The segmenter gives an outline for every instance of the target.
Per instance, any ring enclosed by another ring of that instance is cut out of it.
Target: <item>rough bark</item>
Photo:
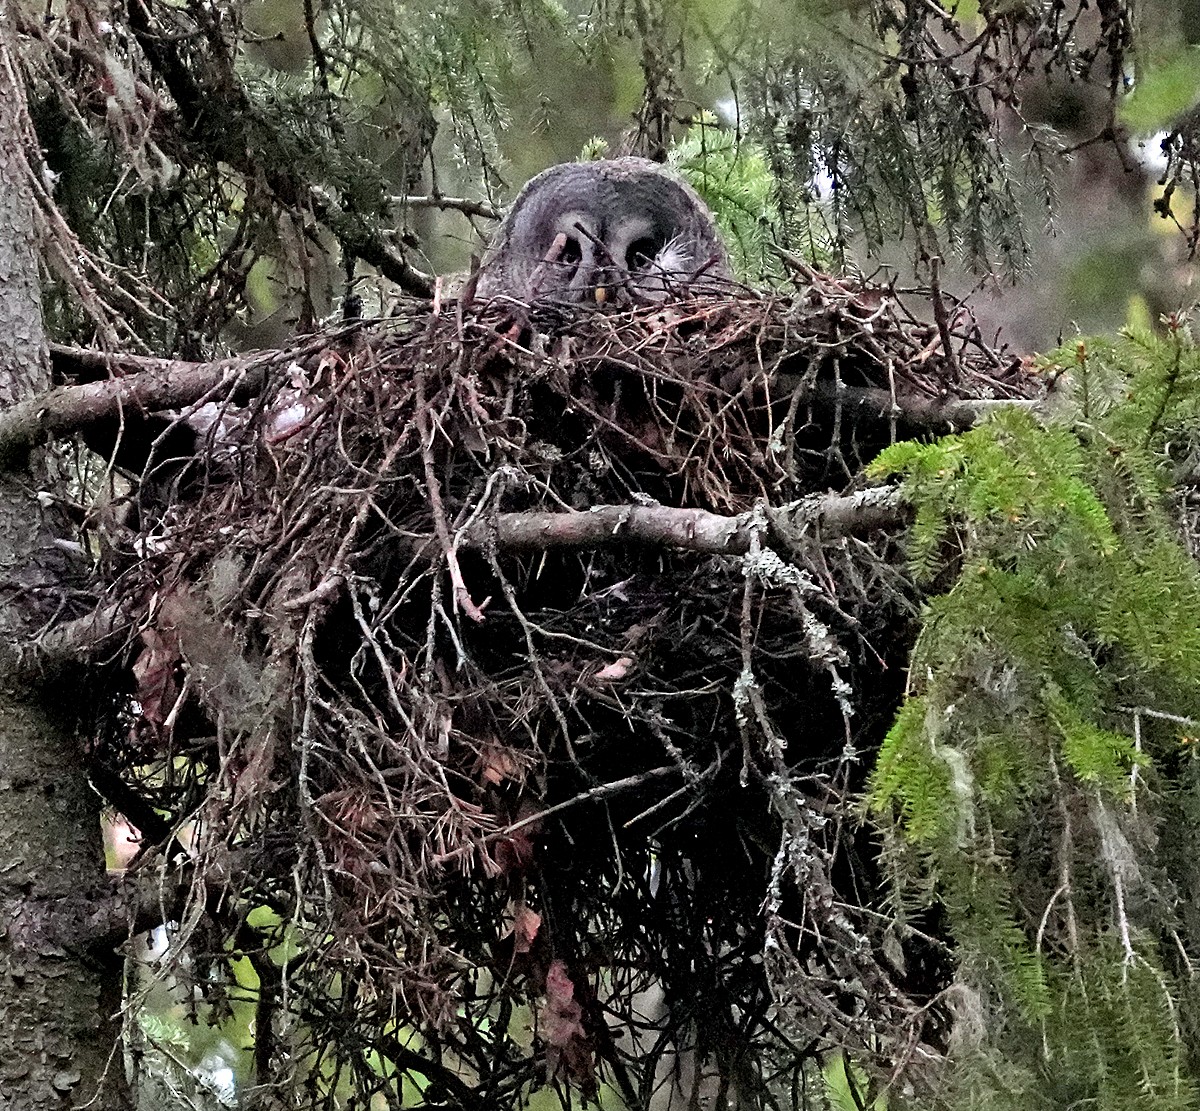
[[[582,511],[543,512],[537,511],[500,514],[495,522],[483,522],[466,531],[459,539],[462,547],[486,548],[493,536],[498,549],[540,551],[556,548],[589,548],[611,543],[637,543],[719,554],[743,554],[749,551],[756,526],[754,513],[726,516],[699,509],[635,505],[605,505]],[[907,524],[908,513],[897,489],[870,489],[848,496],[827,495],[768,511],[763,524],[787,541],[795,541],[808,530],[830,537]]]
[[[88,945],[96,912],[111,901],[104,870],[97,797],[89,786],[72,719],[76,694],[22,679],[19,646],[59,603],[64,569],[33,491],[46,479],[43,461],[29,456],[0,474],[0,855],[4,863],[0,870],[0,1105],[8,1111],[78,1108],[111,1111],[126,1107],[122,1061],[113,1017],[119,1006],[120,968],[111,952],[107,961]],[[19,112],[22,103],[8,37],[14,16],[7,0],[0,0],[0,404],[10,406],[48,389],[49,371],[41,320],[30,194],[20,153]]]

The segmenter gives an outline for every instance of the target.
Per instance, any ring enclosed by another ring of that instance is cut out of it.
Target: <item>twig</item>
[[[940,275],[941,257],[935,256],[930,259],[930,279],[931,299],[934,318],[938,329],[948,366],[954,381],[961,379],[961,370],[957,356],[953,348],[949,318],[944,301],[940,283]]]
[[[451,538],[447,516],[441,494],[440,479],[435,466],[432,449],[434,433],[425,388],[424,369],[417,371],[414,379],[416,387],[416,419],[419,431],[427,494],[438,538],[454,588],[456,602],[471,619],[480,624],[485,618],[483,609],[473,601],[466,586],[456,554],[457,543]]]
[[[643,785],[653,780],[674,775],[681,775],[682,771],[676,764],[653,769],[615,781],[600,784],[527,817],[521,819],[487,836],[486,841],[498,840],[558,813],[582,803],[605,798]]]
[[[802,400],[825,406],[841,406],[845,411],[864,410],[888,418],[897,417],[908,424],[927,427],[969,428],[986,415],[1000,408],[1013,407],[1036,411],[1042,403],[1034,399],[978,398],[943,399],[907,393],[893,398],[888,389],[844,386],[840,389],[827,382],[805,384],[801,375],[778,374],[770,381],[785,389],[808,389]]]

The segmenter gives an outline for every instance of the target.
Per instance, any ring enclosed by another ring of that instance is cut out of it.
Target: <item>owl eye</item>
[[[644,269],[656,258],[662,248],[662,244],[652,237],[644,237],[634,241],[627,250],[625,260],[626,269],[631,272]]]
[[[556,261],[561,276],[559,280],[569,282],[573,280],[578,271],[583,259],[583,251],[579,239],[574,237],[568,237]]]

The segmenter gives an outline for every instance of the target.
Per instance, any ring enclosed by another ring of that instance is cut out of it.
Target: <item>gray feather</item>
[[[622,158],[607,161],[556,165],[533,178],[523,188],[496,233],[482,263],[475,293],[481,298],[507,297],[526,303],[544,300],[583,304],[601,299],[621,303],[662,301],[698,284],[712,284],[731,279],[727,255],[710,213],[694,190],[657,164],[641,158]],[[563,249],[554,251],[557,236]]]

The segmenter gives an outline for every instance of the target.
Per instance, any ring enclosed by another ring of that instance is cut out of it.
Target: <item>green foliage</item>
[[[782,281],[786,277],[771,246],[780,238],[802,245],[811,262],[822,269],[834,265],[833,247],[818,208],[811,204],[802,211],[781,209],[778,200],[781,187],[761,146],[746,138],[739,139],[732,131],[720,128],[710,116],[702,117],[670,152],[669,161],[698,192],[711,209],[728,245],[735,273],[744,280],[757,283]],[[781,233],[786,221],[790,221],[786,236]]]
[[[869,1090],[869,1079],[863,1069],[845,1055],[837,1055],[822,1069],[822,1077],[830,1111],[887,1111],[888,1102],[884,1094],[870,1100],[866,1094]]]
[[[1200,356],[1183,319],[1171,318],[1164,336],[1131,332],[1113,344],[1073,344],[1050,358],[1051,369],[1070,372],[1059,385],[1056,417],[1044,424],[1023,408],[1006,409],[968,432],[926,444],[900,443],[883,452],[870,469],[877,476],[900,474],[917,513],[909,550],[914,572],[928,582],[954,575],[949,589],[931,599],[912,662],[913,691],[881,749],[869,786],[868,807],[887,829],[891,866],[898,889],[941,900],[959,950],[959,983],[981,1010],[978,1053],[961,1055],[959,1071],[938,1106],[1016,1108],[1084,1105],[1115,1108],[1200,1107],[1187,1068],[1197,1043],[1184,1037],[1187,1003],[1179,975],[1180,954],[1200,940],[1183,934],[1173,908],[1194,882],[1189,872],[1171,872],[1158,852],[1159,830],[1174,819],[1174,799],[1194,794],[1193,775],[1180,775],[1178,726],[1200,715],[1200,572],[1179,539],[1167,495],[1178,468],[1195,459]]]
[[[1000,130],[994,105],[1012,103],[1028,68],[1058,80],[1096,84],[1095,70],[1120,75],[1129,43],[1118,28],[1098,39],[1089,20],[1041,21],[1038,4],[900,4],[892,0],[732,0],[700,6],[681,0],[612,0],[583,9],[546,0],[485,0],[446,7],[426,0],[333,0],[326,4],[265,0],[257,4],[141,4],[119,30],[96,39],[83,24],[77,51],[66,39],[27,54],[38,136],[70,226],[122,289],[80,295],[81,275],[68,273],[48,301],[57,338],[84,342],[97,324],[161,350],[194,354],[223,327],[231,344],[264,342],[247,328],[271,314],[246,303],[246,276],[261,257],[275,263],[281,308],[305,320],[327,314],[360,258],[399,284],[443,264],[459,265],[478,240],[461,215],[408,209],[394,198],[428,191],[503,199],[524,178],[597,134],[612,148],[671,158],[717,208],[741,274],[766,282],[781,277],[770,240],[826,269],[849,268],[852,240],[876,249],[901,236],[914,259],[956,252],[975,265],[1018,272],[1026,261],[1022,205],[1044,204],[1053,192],[1042,168],[1058,148],[1053,132],[1030,123],[1017,138]],[[1169,65],[1146,68],[1126,109],[1131,118],[1155,118],[1187,92]],[[717,113],[724,128],[687,123]],[[105,82],[117,86],[109,99],[92,95]],[[62,258],[76,258],[75,243],[62,243]],[[1027,35],[1037,51],[1013,48]]]
[[[992,56],[992,40],[968,28],[969,13],[960,21],[921,6],[866,2],[852,5],[761,0],[742,4],[724,32],[738,43],[747,115],[764,144],[773,169],[802,207],[820,198],[828,208],[830,240],[843,261],[851,234],[862,234],[871,248],[904,234],[917,256],[957,253],[976,266],[998,265],[1014,275],[1025,267],[1028,249],[1022,228],[1021,204],[1046,190],[1039,166],[1055,142],[1048,133],[1029,131],[1034,156],[1013,161],[990,133],[988,106],[949,68],[925,62],[938,41],[955,40],[977,68],[1006,84],[999,56]]]
[[[1181,1044],[1178,1013],[1165,980],[1147,955],[1150,946],[1139,947],[1131,960],[1110,937],[1099,942],[1092,959],[1068,976],[1057,976],[1051,986],[1054,1004],[1040,1023],[990,1030],[987,1039],[963,1047],[959,1067],[938,1093],[938,1106],[995,1111],[1060,1111],[1071,1106],[1095,1107],[1113,1111],[1183,1111],[1197,1106],[1197,1094]],[[966,990],[965,1010],[986,1007],[986,1001]],[[965,1015],[968,1022],[982,1017],[977,1013]]]
[[[577,161],[588,162],[601,160],[610,156],[610,145],[604,138],[596,136],[589,140],[584,146]]]
[[[942,803],[953,794],[948,763],[939,757],[936,741],[926,735],[926,721],[930,708],[926,699],[914,696],[905,702],[879,753],[872,783],[872,804],[878,808],[894,803],[910,844],[920,846],[936,844],[942,837],[947,819],[953,821],[955,814]]]
[[[1050,721],[1061,736],[1062,753],[1067,766],[1081,783],[1095,785],[1114,795],[1120,795],[1130,784],[1131,771],[1135,765],[1146,764],[1146,757],[1136,750],[1132,739],[1123,734],[1100,728],[1084,718],[1075,705],[1050,682],[1044,693],[1044,699]]]
[[[1168,126],[1200,100],[1200,60],[1193,47],[1187,47],[1175,57],[1152,66],[1140,75],[1133,92],[1121,106],[1120,119],[1132,131],[1139,134],[1151,134]]]

